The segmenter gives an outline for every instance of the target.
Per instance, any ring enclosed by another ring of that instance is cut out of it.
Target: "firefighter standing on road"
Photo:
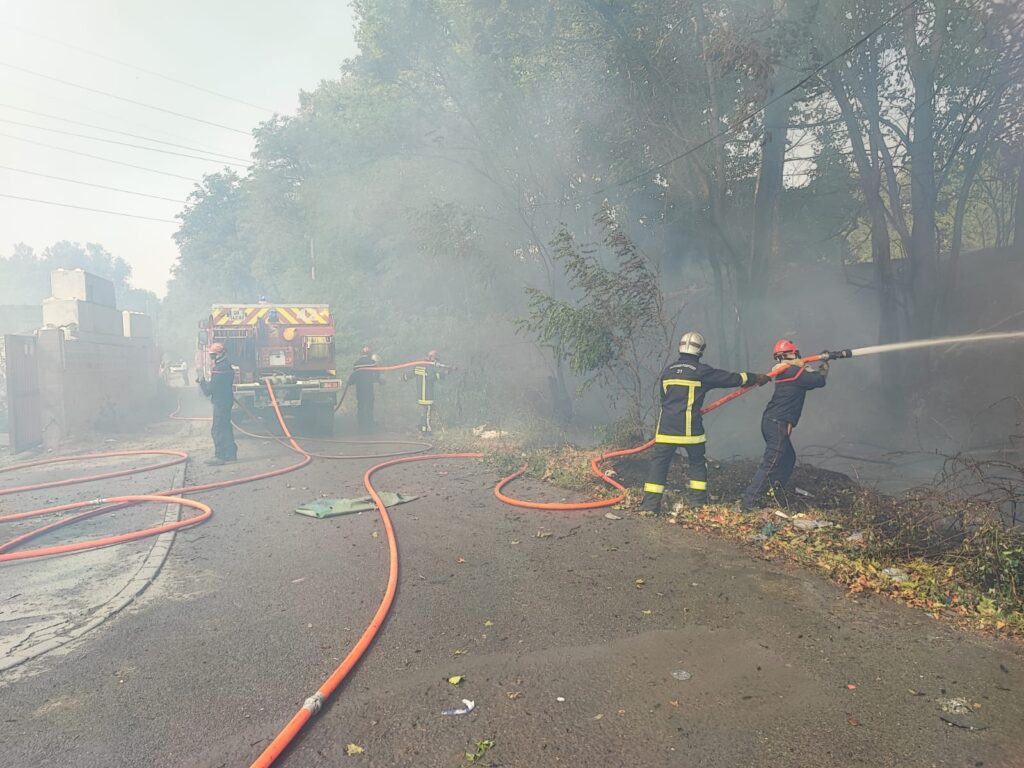
[[[689,464],[689,492],[686,499],[693,506],[701,506],[707,503],[707,469],[705,453],[706,438],[700,411],[707,392],[712,389],[759,385],[769,382],[768,375],[744,372],[734,373],[714,368],[699,361],[706,348],[704,337],[698,332],[690,332],[681,336],[678,359],[664,370],[659,379],[661,406],[647,481],[644,485],[642,508],[659,514],[671,461],[678,447],[682,446],[687,452]]]
[[[434,400],[435,383],[441,380],[450,370],[449,366],[443,365],[440,361],[439,353],[435,350],[431,350],[428,354],[425,362],[414,367],[413,373],[418,389],[418,403],[422,409],[422,416],[420,424],[420,432],[424,434],[432,434],[432,429],[431,419]]]
[[[355,386],[357,403],[358,427],[360,434],[368,434],[374,432],[374,413],[375,385],[384,383],[380,372],[366,369],[378,365],[379,359],[369,346],[364,346],[361,351],[361,355],[356,361],[347,383],[348,386]]]
[[[775,345],[773,352],[775,359],[779,364],[774,378],[775,390],[763,413],[761,429],[766,446],[763,458],[754,477],[744,492],[741,504],[743,510],[749,512],[756,508],[766,490],[770,489],[775,494],[789,479],[796,464],[796,455],[790,437],[801,415],[807,391],[826,386],[828,363],[823,361],[817,371],[813,371],[797,361],[800,355],[795,343],[787,339],[780,339]]]
[[[213,413],[211,431],[215,449],[215,457],[206,463],[210,465],[220,465],[237,460],[237,446],[234,440],[231,416],[233,400],[234,371],[226,355],[224,345],[219,342],[213,342],[209,347],[208,351],[213,361],[210,382],[201,377],[196,380],[205,395],[211,399],[213,406]]]

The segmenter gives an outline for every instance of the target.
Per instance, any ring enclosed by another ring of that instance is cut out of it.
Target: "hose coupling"
[[[311,716],[315,716],[321,709],[325,700],[324,696],[319,691],[314,694],[305,700],[302,707],[310,712]]]

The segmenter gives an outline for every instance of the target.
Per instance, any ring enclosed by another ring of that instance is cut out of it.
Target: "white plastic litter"
[[[471,700],[463,699],[462,702],[464,706],[460,708],[443,710],[441,714],[446,716],[453,715],[464,715],[473,711],[475,707],[475,702]]]

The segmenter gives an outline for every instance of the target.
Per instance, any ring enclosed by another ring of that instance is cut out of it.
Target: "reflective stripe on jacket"
[[[748,372],[734,373],[714,368],[701,362],[695,355],[680,354],[678,360],[663,371],[659,381],[661,407],[655,437],[655,442],[682,445],[702,443],[706,440],[700,409],[703,405],[706,394],[711,389],[741,387],[753,378]]]

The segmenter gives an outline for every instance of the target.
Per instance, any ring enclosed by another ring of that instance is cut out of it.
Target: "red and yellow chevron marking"
[[[331,321],[329,309],[314,306],[240,305],[238,306],[220,306],[213,309],[212,318],[214,326],[254,326],[272,310],[276,310],[279,324],[284,325],[329,325]]]

